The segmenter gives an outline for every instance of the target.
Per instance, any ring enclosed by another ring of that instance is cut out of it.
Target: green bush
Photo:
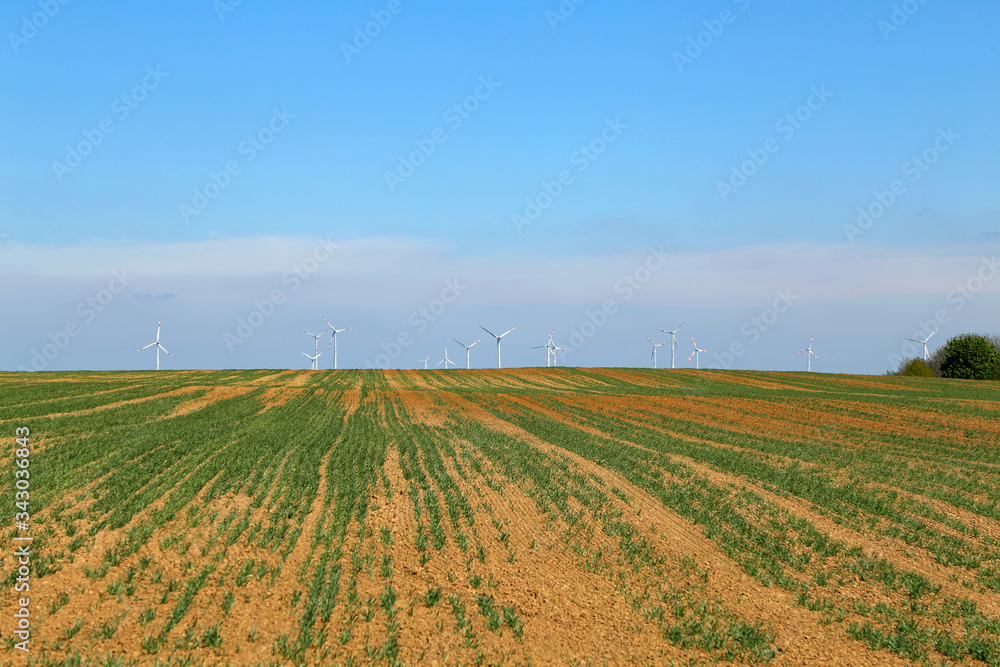
[[[900,364],[899,375],[911,377],[937,377],[934,372],[921,358],[913,358],[908,360],[904,359]]]
[[[885,375],[890,376],[923,377],[941,377],[937,367],[932,363],[926,363],[919,357],[914,357],[910,358],[902,358],[897,369],[885,371]]]
[[[986,336],[974,334],[961,334],[949,340],[945,346],[944,358],[941,364],[941,373],[943,377],[950,378],[986,380],[1000,379],[1000,352]]]

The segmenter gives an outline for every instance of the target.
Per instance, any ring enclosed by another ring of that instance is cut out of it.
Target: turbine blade
[[[501,338],[512,332],[517,327],[514,327],[499,336]]]
[[[481,328],[495,338],[499,338],[498,336],[481,325],[479,325],[480,327]]]
[[[157,344],[158,343],[154,342],[137,350],[137,352],[140,351],[142,351]]]
[[[166,348],[161,345],[159,345],[160,350],[161,348],[167,355],[172,357],[172,356],[166,349]]]

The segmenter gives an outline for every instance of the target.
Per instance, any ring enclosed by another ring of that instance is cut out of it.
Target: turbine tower
[[[312,334],[312,333],[300,328],[300,332],[301,331],[305,333],[309,336],[314,337],[314,355],[317,359],[319,355],[318,344],[318,338],[325,334],[325,331],[320,334]],[[311,370],[317,370],[316,366],[316,362],[314,358],[313,364],[314,368]],[[310,356],[305,353],[302,353],[308,357]],[[314,357],[309,357],[312,359]]]
[[[455,362],[451,361],[448,357],[447,347],[445,349],[445,353],[444,358],[435,365],[440,365],[444,362],[446,371],[448,368],[448,364],[456,365]]]
[[[815,358],[819,359],[819,357],[812,352],[812,346],[814,337],[811,337],[808,347],[804,350],[800,350],[795,354],[807,353],[807,371],[811,371],[811,358],[815,357]]]
[[[657,367],[657,358],[656,351],[658,347],[669,344],[665,342],[666,343],[655,344],[647,335],[647,340],[651,343],[652,347],[651,358],[653,362],[653,368],[656,369]]]
[[[337,352],[337,346],[336,337],[337,333],[344,332],[353,328],[336,329],[324,316],[323,318],[332,333],[332,339],[330,344],[328,344],[328,352],[331,345],[332,345],[334,352],[334,369],[338,369],[337,360],[338,359]]]
[[[481,325],[479,325],[481,328],[492,336],[497,340],[498,365],[498,369],[502,368],[501,363],[501,339],[505,336],[513,331],[516,327],[510,329],[504,333],[498,336],[487,329]]]
[[[172,358],[172,356],[160,342],[160,330],[162,322],[158,321],[156,340],[152,343],[137,350],[139,352],[154,346],[156,347],[156,370],[159,371],[159,353],[161,349],[169,356]]]
[[[924,359],[925,363],[929,361],[929,356],[928,352],[927,343],[932,336],[938,331],[940,327],[938,327],[928,335],[925,339],[921,340],[910,338],[904,338],[904,340],[916,342],[923,345],[924,351]]]
[[[453,338],[454,341],[466,349],[467,353],[467,370],[470,369],[470,355],[471,347],[481,342],[481,339],[476,341],[473,343],[467,346]]]
[[[318,352],[313,356],[311,356],[306,353],[301,353],[312,361],[310,370],[317,371],[318,369],[318,358],[323,352]]]
[[[691,339],[693,344],[694,350],[688,360],[689,362],[693,357],[696,362],[696,369],[700,368],[699,362],[700,360],[699,353],[703,352],[707,352],[709,350],[698,348],[694,338],[692,335]]]
[[[422,360],[417,360],[420,361],[424,364],[424,370],[426,370],[428,369],[428,365],[427,365],[429,360],[429,356]]]
[[[671,337],[671,369],[675,369],[675,350],[677,346],[675,335],[678,330],[683,326],[684,322],[683,322],[674,329],[676,330],[670,331],[660,329],[658,330],[664,333],[668,333]]]

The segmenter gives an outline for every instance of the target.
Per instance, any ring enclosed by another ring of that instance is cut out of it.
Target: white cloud
[[[90,243],[71,246],[35,246],[6,242],[0,249],[0,277],[9,289],[28,289],[34,285],[106,279],[111,270],[124,268],[136,276],[136,293],[174,293],[182,300],[223,303],[241,302],[276,288],[288,292],[294,275],[306,273],[297,300],[364,306],[396,306],[422,302],[448,279],[457,279],[468,285],[463,304],[589,304],[616,297],[615,286],[628,276],[645,277],[640,268],[650,251],[638,247],[634,252],[561,256],[536,254],[486,253],[475,257],[455,255],[448,246],[407,238],[376,238],[339,241],[298,237],[263,236],[181,243]],[[840,302],[858,299],[944,295],[976,274],[987,257],[970,249],[912,249],[893,252],[848,246],[783,243],[705,252],[673,253],[664,268],[657,271],[634,294],[633,303],[646,305],[739,306],[771,298],[775,289],[788,288],[812,303]],[[1000,279],[983,282],[983,293],[1000,292]],[[328,259],[315,261],[335,244]]]

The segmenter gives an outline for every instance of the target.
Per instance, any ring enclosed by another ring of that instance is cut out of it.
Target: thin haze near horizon
[[[651,366],[649,341],[664,343],[678,323],[676,365],[686,368],[696,338],[702,368],[806,370],[805,347],[814,336],[813,372],[881,373],[923,349],[902,339],[934,334],[930,349],[963,332],[997,333],[1000,308],[1000,126],[1000,53],[994,36],[1000,9],[994,2],[877,1],[852,7],[731,0],[684,5],[557,0],[454,6],[409,0],[277,6],[246,0],[209,0],[102,7],[60,0],[15,1],[0,12],[3,143],[0,152],[0,288],[8,316],[0,332],[0,370],[152,369],[156,326],[163,320],[161,369],[308,368],[315,341],[301,332],[337,326],[339,368],[422,368],[485,336],[471,352],[472,367],[496,368],[496,343],[479,328],[503,333],[503,366],[544,366],[548,332],[554,328],[560,366]],[[324,337],[318,367],[333,367]],[[658,367],[669,366],[669,345],[657,352]]]

